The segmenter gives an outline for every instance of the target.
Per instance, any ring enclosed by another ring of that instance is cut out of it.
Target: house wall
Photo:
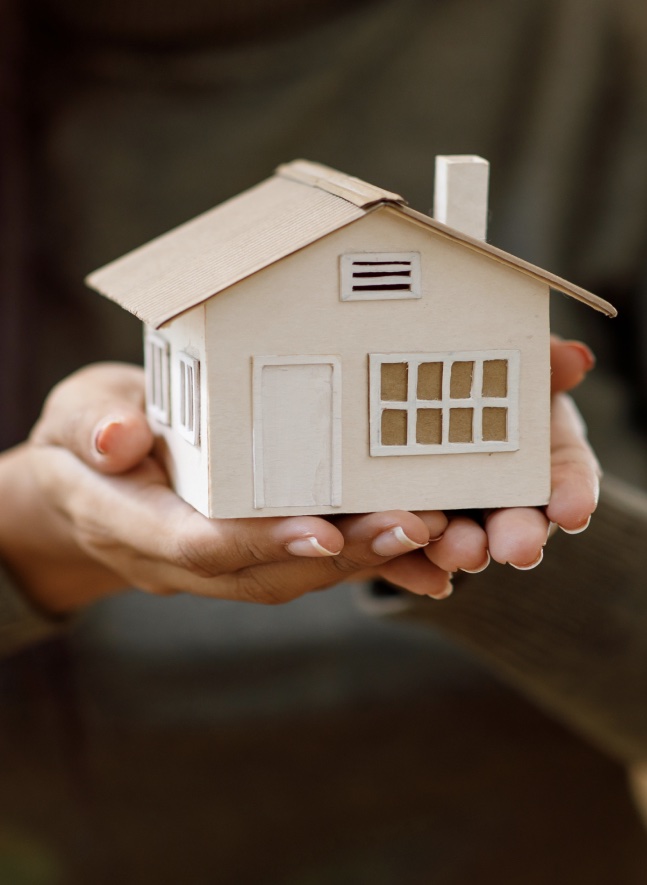
[[[211,444],[211,515],[230,516],[280,515],[294,512],[294,508],[253,509],[252,356],[337,355],[342,365],[342,474],[341,507],[300,507],[299,512],[356,512],[387,509],[491,507],[546,503],[549,492],[549,297],[546,285],[442,237],[424,225],[383,207],[214,297],[206,304],[207,371],[213,409]],[[511,452],[370,457],[369,449],[368,354],[497,350],[521,351],[520,450]],[[422,253],[422,298],[417,300],[339,301],[339,256],[346,252],[379,251]]]
[[[201,512],[208,514],[208,469],[209,407],[205,367],[205,307],[201,305],[178,317],[154,333],[168,342],[170,351],[170,425],[164,425],[149,414],[149,419],[158,438],[159,450],[174,487],[181,497]],[[180,401],[180,378],[178,356],[179,352],[184,352],[200,361],[200,424],[199,445],[195,446],[183,438],[178,428],[178,405]]]

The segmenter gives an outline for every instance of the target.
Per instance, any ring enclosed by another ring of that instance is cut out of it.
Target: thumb
[[[144,373],[139,367],[115,363],[100,363],[84,368],[65,379],[52,390],[45,403],[42,414],[31,434],[32,442],[39,445],[53,445],[66,448],[87,464],[102,473],[111,474],[123,473],[135,467],[150,453],[154,440],[144,412]]]

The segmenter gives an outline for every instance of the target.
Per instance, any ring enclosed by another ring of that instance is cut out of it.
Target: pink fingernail
[[[429,598],[430,598],[436,601],[440,601],[446,599],[453,594],[454,588],[450,579],[444,588],[441,592],[437,593],[432,593],[428,594]]]
[[[538,557],[535,561],[529,564],[525,565],[517,565],[514,563],[508,563],[515,569],[524,571],[527,570],[531,570],[535,568],[542,562],[544,554],[543,547]]]
[[[594,355],[590,348],[581,342],[576,342],[570,341],[569,345],[572,349],[577,351],[581,357],[584,365],[585,371],[589,371],[595,367],[596,360]]]
[[[491,557],[488,551],[487,553],[487,557],[483,565],[475,569],[471,569],[462,568],[461,571],[468,574],[477,574],[485,570],[489,565],[491,561]]]
[[[333,551],[326,548],[318,542],[316,538],[311,536],[294,539],[286,545],[286,549],[293,555],[303,557],[315,557],[334,556],[338,555],[340,551]]]
[[[380,534],[374,539],[371,545],[372,551],[381,556],[395,556],[399,554],[426,546],[427,542],[423,543],[418,543],[409,538],[400,526],[396,527]]]
[[[568,529],[561,526],[560,527],[564,533],[571,535],[575,535],[583,532],[589,527],[591,520],[590,515],[585,522],[580,526],[574,529]]]
[[[116,419],[109,419],[99,425],[94,434],[94,446],[97,452],[101,455],[105,455],[109,454],[109,437],[114,429],[121,426],[121,422]]]

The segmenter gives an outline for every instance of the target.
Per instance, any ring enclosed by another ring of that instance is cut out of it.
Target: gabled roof
[[[89,275],[87,283],[152,326],[157,327],[243,279],[356,220],[380,206],[387,205],[403,215],[432,229],[438,234],[545,283],[554,289],[577,299],[610,316],[617,312],[608,302],[552,274],[479,240],[474,239],[408,207],[403,197],[320,165],[300,160],[279,167],[273,177],[144,245]]]

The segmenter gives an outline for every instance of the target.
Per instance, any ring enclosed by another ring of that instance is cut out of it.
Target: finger
[[[383,565],[379,570],[380,577],[417,595],[425,595],[437,600],[445,599],[451,595],[453,591],[451,576],[448,571],[440,568],[428,559],[425,555],[426,550],[417,552],[391,560]]]
[[[102,476],[83,464],[68,451],[54,447],[34,449],[43,456],[35,461],[44,495],[68,521],[82,548],[99,561],[116,570],[114,563],[119,563],[119,573],[131,580],[136,573],[138,586],[142,580],[141,564],[156,562],[163,569],[171,566],[188,576],[210,577],[268,562],[335,557],[345,543],[341,531],[325,519],[311,516],[236,520],[210,520],[195,511],[168,488],[163,470],[151,457],[123,476]],[[177,585],[177,589],[191,589],[185,581]],[[158,581],[160,572],[156,570],[150,581]]]
[[[595,366],[595,358],[592,352],[584,343],[577,341],[566,341],[552,335],[550,345],[551,377],[551,388],[554,393],[570,390],[580,384],[586,375]]]
[[[549,522],[545,515],[537,508],[521,507],[517,508],[508,508],[492,511],[486,518],[485,525],[490,555],[496,561],[503,564],[509,564],[521,570],[527,570],[539,565],[543,557],[543,550],[548,536]]]
[[[568,532],[576,533],[585,529],[597,505],[601,472],[600,466],[586,438],[586,427],[572,399],[566,395],[553,396],[551,427],[551,461],[552,487],[550,500],[546,510],[547,517]]]
[[[109,474],[126,472],[140,462],[152,449],[153,435],[145,417],[143,371],[138,367],[125,364],[103,363],[84,368],[57,385],[48,396],[42,414],[31,435],[32,442],[42,445],[55,445],[68,449],[87,464],[100,472]]]
[[[465,516],[458,516],[450,519],[447,528],[440,539],[426,547],[424,552],[427,558],[441,569],[447,572],[454,572],[461,570],[472,573],[479,572],[485,569],[489,563],[490,559],[488,552],[488,541],[486,531],[473,520]]]
[[[429,533],[425,523],[413,514],[405,511],[392,511],[343,517],[335,525],[343,532],[344,545],[340,555],[315,560],[283,563],[279,566],[268,565],[249,568],[223,577],[217,588],[217,592],[226,593],[227,597],[268,604],[282,603],[311,591],[328,587],[353,577],[360,572],[382,567],[390,559],[421,549],[428,541]],[[207,584],[203,589],[208,593],[212,592]]]

